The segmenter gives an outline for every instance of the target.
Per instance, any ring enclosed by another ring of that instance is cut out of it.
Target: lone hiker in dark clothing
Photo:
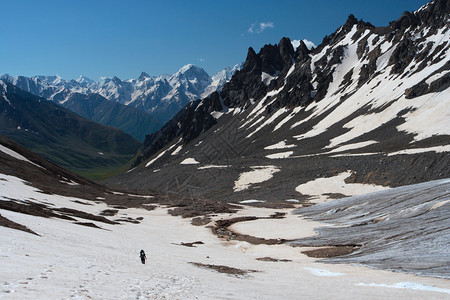
[[[145,264],[146,256],[144,250],[141,250],[140,252],[140,256],[142,264]]]

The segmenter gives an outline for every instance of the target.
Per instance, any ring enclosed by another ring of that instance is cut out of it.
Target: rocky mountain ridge
[[[406,12],[387,27],[376,27],[351,15],[345,23],[315,48],[309,50],[302,41],[295,51],[289,39],[284,37],[278,45],[265,45],[258,54],[250,47],[244,65],[222,89],[201,100],[191,102],[159,131],[146,137],[141,156],[136,161],[133,170],[114,179],[111,183],[159,189],[180,193],[223,199],[243,199],[247,197],[259,197],[266,199],[308,197],[296,188],[301,184],[347,172],[346,183],[396,186],[449,177],[450,156],[449,107],[450,37],[448,1],[436,0],[428,3],[415,12]],[[240,178],[263,172],[265,180],[249,179],[250,183],[242,190],[238,189]]]

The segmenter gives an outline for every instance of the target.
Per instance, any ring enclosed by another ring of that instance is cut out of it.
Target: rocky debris
[[[66,208],[55,208],[52,210],[61,213],[65,214],[64,215],[76,217],[91,220],[100,222],[108,224],[120,224],[117,222],[115,222],[108,219],[102,216],[98,216],[78,210],[74,209]]]
[[[359,245],[341,245],[337,246],[325,247],[322,248],[310,250],[303,251],[301,252],[309,257],[320,258],[326,258],[347,255],[356,251],[362,246]]]
[[[178,245],[188,247],[197,247],[194,245],[198,245],[205,244],[201,241],[195,241],[197,242],[186,243],[182,242],[179,244],[175,244],[173,245]]]
[[[171,197],[169,202],[162,202],[162,204],[168,204],[172,207],[176,207],[168,210],[168,213],[174,216],[181,216],[184,218],[192,218],[200,216],[206,217],[212,214],[223,213],[233,213],[237,211],[240,207],[236,205],[230,204],[226,202],[203,199],[178,199]]]
[[[448,13],[450,9],[448,0],[435,0],[429,2],[424,9],[417,12],[416,15],[421,25],[431,25],[431,28],[434,29],[440,28],[445,25],[448,25],[448,20],[444,17],[448,17]]]
[[[206,264],[195,262],[189,262],[192,264],[198,267],[215,270],[216,271],[220,273],[224,273],[229,275],[233,275],[237,277],[242,277],[247,275],[250,273],[260,272],[256,270],[244,269],[240,269],[232,267],[222,265],[218,265]]]
[[[107,209],[100,212],[101,217],[102,216],[115,216],[119,211],[120,210],[114,209]]]
[[[293,260],[285,259],[278,259],[270,257],[264,257],[260,258],[256,258],[256,260],[260,261],[271,262],[290,262]]]
[[[403,73],[405,69],[411,62],[416,55],[416,52],[414,44],[410,39],[402,39],[399,43],[393,52],[389,60],[389,65],[393,65],[391,72],[391,74],[399,74]]]
[[[103,216],[99,216],[73,209],[67,208],[56,208],[42,203],[38,203],[31,201],[22,201],[12,199],[8,201],[4,200],[0,201],[0,208],[2,209],[30,215],[48,218],[58,218],[62,219],[75,221],[74,217],[96,221],[105,223],[110,224],[120,224],[117,222],[111,221]]]
[[[72,222],[75,224],[84,226],[93,228],[102,229],[104,229],[91,222]]]
[[[430,93],[442,92],[450,87],[450,74],[445,75],[447,76],[443,76],[435,80],[429,84],[427,83],[427,79],[425,79],[405,91],[405,95],[407,99],[415,98]],[[439,73],[450,69],[450,62],[447,62],[441,69],[437,71],[433,74],[428,77],[429,78],[435,74],[439,74]]]
[[[25,203],[22,201],[13,199],[9,201],[4,200],[0,201],[0,209],[2,209],[24,214],[48,218],[54,217],[55,218],[59,218],[67,220],[75,221],[75,219],[67,215],[54,212],[53,209],[46,205],[41,203],[29,202]]]
[[[119,224],[121,223],[119,222],[125,222],[135,224],[140,224],[140,222],[137,218],[135,219],[134,219],[130,217],[123,217],[119,219],[114,220]]]
[[[0,226],[4,226],[5,227],[19,230],[27,232],[39,236],[37,233],[25,226],[10,220],[6,218],[0,214]]]
[[[211,222],[211,218],[207,217],[196,217],[192,219],[191,224],[195,226],[203,226]]]
[[[212,229],[213,233],[217,235],[220,238],[226,239],[227,241],[234,240],[244,241],[256,245],[262,244],[269,245],[273,245],[282,244],[288,241],[285,239],[268,239],[242,234],[232,231],[229,227],[234,224],[240,222],[251,221],[261,219],[281,219],[285,217],[285,213],[277,212],[267,217],[245,216],[226,219],[217,220],[215,225]]]

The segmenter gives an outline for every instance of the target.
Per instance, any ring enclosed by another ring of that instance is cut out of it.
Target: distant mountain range
[[[450,26],[448,20],[450,9],[448,0],[434,0],[414,12],[406,12],[397,20],[384,27],[376,27],[351,15],[345,23],[315,48],[309,49],[302,40],[295,50],[289,38],[283,38],[278,45],[266,45],[257,53],[250,47],[243,66],[222,89],[201,100],[190,102],[159,131],[147,136],[141,154],[134,164],[134,169],[109,182],[135,188],[163,189],[167,192],[221,200],[254,199],[268,200],[308,197],[307,193],[302,191],[302,184],[346,173],[345,184],[367,184],[391,187],[450,177]],[[329,197],[343,197],[344,193],[335,193]]]
[[[71,93],[67,100],[61,105],[85,118],[101,124],[111,126],[119,129],[129,134],[138,140],[143,141],[146,135],[151,133],[161,128],[163,124],[149,114],[133,107],[124,105],[107,99],[95,93],[89,94]]]
[[[151,76],[144,72],[136,79],[122,80],[116,77],[103,79],[100,83],[82,76],[75,80],[65,80],[58,76],[42,76],[26,77],[22,76],[14,77],[7,74],[1,76],[0,79],[7,81],[28,92],[47,99],[66,107],[83,116],[97,122],[119,128],[139,139],[143,140],[146,134],[150,134],[158,129],[189,102],[195,100],[204,98],[213,92],[221,89],[226,82],[230,80],[235,71],[241,68],[239,64],[232,68],[227,68],[211,77],[200,67],[189,64],[182,67],[179,71],[172,75]],[[101,95],[103,98],[128,107],[125,114],[130,117],[126,120],[111,120],[110,110],[121,111],[121,106],[117,105],[105,110],[101,109],[93,110],[92,106],[98,106],[103,99],[93,94]],[[151,115],[147,116],[135,112],[138,116],[133,116],[133,107]],[[138,119],[145,119],[139,124],[129,124]],[[85,104],[91,100],[95,99],[95,104]],[[81,98],[80,94],[89,96]]]
[[[99,178],[117,171],[134,157],[141,144],[138,140],[118,129],[102,125],[86,119],[52,102],[24,91],[10,83],[0,80],[0,135],[5,135],[31,150],[41,155],[51,161],[67,169],[90,178]]]

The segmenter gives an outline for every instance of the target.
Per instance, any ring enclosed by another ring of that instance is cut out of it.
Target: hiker
[[[145,264],[146,256],[144,250],[141,250],[140,252],[140,256],[142,264]]]

